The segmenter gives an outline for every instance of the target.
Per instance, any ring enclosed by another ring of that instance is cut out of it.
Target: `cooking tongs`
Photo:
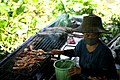
[[[45,52],[41,55],[55,55],[51,52]]]
[[[44,55],[55,55],[51,52],[43,52],[45,53],[41,52],[43,54],[39,54],[39,56]],[[36,52],[36,50],[32,50],[32,52]],[[31,54],[35,54],[37,53],[33,53]]]

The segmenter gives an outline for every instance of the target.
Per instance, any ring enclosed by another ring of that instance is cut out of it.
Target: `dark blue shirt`
[[[107,76],[111,78],[116,78],[117,76],[117,74],[114,61],[111,51],[105,44],[100,41],[99,44],[93,52],[89,52],[86,47],[86,44],[83,38],[76,46],[73,53],[72,54],[64,53],[67,55],[71,57],[73,56],[76,57],[80,57],[79,64],[82,69],[82,74],[86,75],[87,76]]]

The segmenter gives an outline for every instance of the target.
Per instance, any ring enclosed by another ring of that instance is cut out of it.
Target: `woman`
[[[79,63],[80,67],[73,67],[73,68],[69,70],[69,72],[74,79],[76,78],[78,80],[85,80],[89,79],[94,80],[102,80],[117,79],[117,74],[113,57],[110,49],[103,43],[101,41],[99,38],[99,37],[101,33],[105,33],[108,31],[103,28],[101,18],[95,15],[84,16],[81,26],[74,30],[83,33],[83,38],[77,45],[74,50],[66,50],[62,51],[58,50],[55,49],[51,51],[54,54],[62,54],[71,57],[80,57]]]

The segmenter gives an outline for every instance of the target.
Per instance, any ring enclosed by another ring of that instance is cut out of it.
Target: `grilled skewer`
[[[36,50],[33,50],[31,46],[29,47],[31,48],[27,49],[25,48],[24,52],[22,52],[18,53],[18,54],[15,59],[14,61],[15,61],[14,65],[13,66],[13,70],[20,70],[29,68],[35,65],[39,62],[45,59],[47,57],[44,55],[49,55],[52,53],[48,52],[44,52],[44,51],[40,49]]]

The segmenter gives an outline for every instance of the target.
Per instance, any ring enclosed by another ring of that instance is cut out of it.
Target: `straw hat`
[[[97,16],[92,14],[93,15],[85,16],[83,17],[83,21],[81,25],[73,30],[74,31],[84,33],[85,32],[89,32],[102,33],[110,33],[108,31],[104,29],[102,25],[102,21],[100,17]]]

